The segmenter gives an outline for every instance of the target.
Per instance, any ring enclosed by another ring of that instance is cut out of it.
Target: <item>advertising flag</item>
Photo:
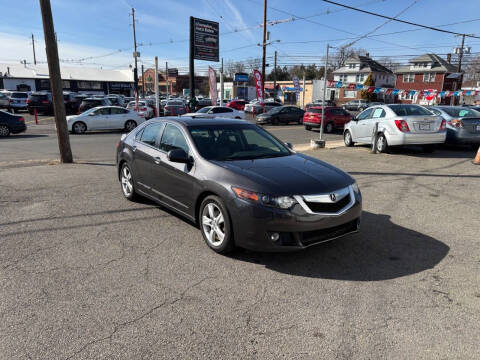
[[[254,70],[254,74],[255,84],[256,88],[257,98],[262,106],[264,105],[264,100],[263,85],[263,81],[261,73],[257,70]]]
[[[212,102],[212,105],[215,106],[217,105],[217,89],[216,74],[215,70],[211,67],[209,66],[208,72],[209,74],[209,78],[210,94]]]

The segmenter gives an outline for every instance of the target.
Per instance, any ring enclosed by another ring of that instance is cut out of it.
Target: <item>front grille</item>
[[[305,201],[305,204],[309,207],[312,212],[317,213],[336,213],[343,209],[345,207],[350,203],[350,194],[335,203],[310,202]]]
[[[303,246],[306,246],[321,242],[327,241],[334,238],[338,237],[351,232],[358,230],[358,219],[348,222],[348,223],[333,227],[324,229],[306,232],[301,233],[300,236],[301,242]]]

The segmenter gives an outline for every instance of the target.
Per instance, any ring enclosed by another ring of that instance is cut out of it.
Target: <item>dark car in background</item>
[[[473,107],[451,106],[427,106],[426,108],[435,114],[441,116],[446,122],[446,128],[447,132],[446,143],[453,145],[462,145],[460,144],[471,145],[476,150],[480,144],[480,112]]]
[[[27,107],[29,114],[34,114],[35,109],[38,113],[49,114],[53,114],[53,105],[52,96],[50,92],[35,92],[30,94],[27,100]]]
[[[353,100],[342,105],[342,108],[346,110],[355,111],[362,111],[369,107],[370,106],[367,100],[359,99],[357,100]]]
[[[259,114],[256,118],[257,124],[270,124],[274,125],[283,124],[287,124],[291,122],[294,122],[298,124],[302,124],[304,114],[304,110],[301,109],[295,106],[281,106],[279,107],[275,107],[266,112],[267,113]]]
[[[185,103],[181,100],[170,100],[168,101],[167,101],[164,107],[164,112],[165,116],[173,116],[182,115],[187,113],[187,111]],[[203,109],[204,106],[199,107]],[[197,109],[199,108],[197,105]]]
[[[283,106],[283,104],[278,102],[270,101],[265,101],[263,107],[258,100],[253,100],[253,101],[245,105],[244,110],[246,113],[257,114],[263,113],[268,111],[275,107],[279,107]]]
[[[311,103],[309,103],[305,106],[305,110],[308,110],[308,108],[312,107],[316,106],[314,107],[322,106],[323,104],[323,100],[316,100]],[[336,105],[336,103],[332,100],[325,100],[326,107],[327,106],[331,106],[335,107]]]
[[[146,197],[198,224],[206,244],[217,253],[227,253],[237,246],[262,251],[292,251],[301,249],[359,231],[362,208],[361,194],[355,181],[351,176],[329,164],[318,159],[294,152],[284,143],[260,127],[240,120],[222,119],[203,120],[184,117],[174,118],[169,117],[147,121],[127,135],[123,135],[117,147],[116,163],[123,196],[130,200],[139,195]]]
[[[67,114],[77,114],[78,112],[79,107],[84,97],[79,96],[75,93],[65,92],[63,94],[64,98],[65,110]]]
[[[78,114],[95,107],[102,106],[109,106],[111,105],[109,100],[105,98],[98,97],[96,98],[91,97],[83,99],[79,107]]]
[[[27,129],[24,118],[21,116],[16,115],[0,110],[0,137],[8,137],[11,133],[15,134],[23,132]]]
[[[324,115],[325,120],[323,122],[324,129],[326,133],[331,133],[335,129],[343,129],[346,123],[347,123],[353,118],[347,111],[340,107],[336,107],[326,106],[324,110]],[[322,121],[322,106],[313,106],[308,108],[304,115],[303,122],[305,129],[309,131],[313,128],[320,128]]]

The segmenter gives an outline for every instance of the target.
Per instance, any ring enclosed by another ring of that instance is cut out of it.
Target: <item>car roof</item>
[[[171,122],[177,123],[186,127],[200,125],[200,126],[207,125],[226,125],[247,124],[251,124],[243,120],[232,119],[226,118],[219,118],[219,117],[211,119],[206,119],[194,118],[186,116],[180,117],[169,117],[155,118],[148,121],[161,122],[167,120]]]

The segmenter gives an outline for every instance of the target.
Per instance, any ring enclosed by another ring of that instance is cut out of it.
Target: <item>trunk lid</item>
[[[401,118],[401,119],[406,121],[411,133],[434,133],[439,131],[440,129],[443,118],[440,116],[431,115],[433,116],[425,115],[414,115],[410,116],[405,116]]]
[[[480,134],[480,118],[462,118],[461,121],[461,123],[464,129],[468,131],[469,133]]]

